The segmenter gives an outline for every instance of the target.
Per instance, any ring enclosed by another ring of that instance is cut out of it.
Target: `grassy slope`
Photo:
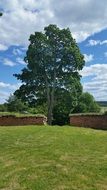
[[[107,131],[100,131],[89,129],[83,129],[68,127],[62,127],[28,126],[22,127],[0,127],[0,189],[5,190],[107,190]]]

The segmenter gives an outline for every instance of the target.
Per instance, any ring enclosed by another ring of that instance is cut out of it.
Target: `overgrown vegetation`
[[[57,94],[57,98],[55,101],[55,105],[53,111],[53,119],[52,124],[54,125],[58,124],[59,125],[64,125],[69,123],[69,114],[74,113],[100,113],[100,107],[95,101],[93,97],[93,96],[88,93],[83,93],[79,94],[78,92],[78,98],[77,96],[75,100],[75,94],[73,97],[73,93],[70,94],[69,92],[63,89],[61,90],[56,92]],[[13,115],[13,113],[16,113],[16,115],[31,115],[42,114],[46,116],[47,116],[47,105],[44,103],[40,105],[34,105],[23,102],[22,100],[17,98],[15,95],[11,95],[5,104],[1,105],[0,106],[0,112],[5,112],[4,114],[9,115]],[[80,92],[81,86],[81,85],[76,87]],[[102,111],[101,113],[103,113]],[[3,113],[1,114],[3,115]]]
[[[88,190],[106,190],[107,184],[107,133],[103,131],[99,131],[90,129],[76,128],[66,126],[66,127],[29,126],[27,127],[0,127],[0,189],[23,190]]]
[[[100,112],[101,109],[97,102],[96,102],[94,98],[90,93],[86,92],[84,93],[83,93],[80,95],[78,99],[77,106],[74,108],[73,113],[93,113],[96,112],[94,113],[98,112],[96,113]]]

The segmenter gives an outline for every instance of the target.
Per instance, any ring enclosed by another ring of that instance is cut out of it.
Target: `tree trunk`
[[[53,112],[51,105],[48,109],[48,116],[47,117],[48,125],[52,125],[52,121],[53,117],[52,110]]]
[[[50,126],[52,123],[52,114],[51,103],[50,90],[47,78],[47,76],[45,76],[46,85],[47,97],[47,103],[48,111],[47,118],[47,122]]]
[[[49,125],[52,125],[53,114],[54,100],[55,85],[56,79],[56,73],[54,68],[54,74],[53,85],[52,90],[50,90],[47,78],[47,76],[45,80],[46,80],[46,84],[47,94],[47,98],[48,110],[47,121]]]

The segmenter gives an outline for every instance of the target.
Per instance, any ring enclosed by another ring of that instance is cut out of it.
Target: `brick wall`
[[[70,118],[70,125],[80,127],[92,128],[97,129],[102,129],[107,130],[107,115],[71,115]]]
[[[8,116],[0,116],[0,126],[12,126],[27,125],[42,125],[46,124],[46,122],[47,120],[45,116],[40,116],[42,117],[38,116],[34,116],[24,117]]]

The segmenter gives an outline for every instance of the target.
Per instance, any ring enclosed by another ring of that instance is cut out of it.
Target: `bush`
[[[40,114],[47,115],[47,108],[46,104],[41,105],[30,108],[28,108],[28,112],[32,114]]]
[[[5,104],[0,104],[0,112],[6,112],[7,110],[7,105]]]
[[[106,112],[105,110],[104,115],[107,115],[107,111]]]
[[[97,113],[98,111],[99,113],[101,108],[100,107],[94,99],[94,97],[90,94],[87,92],[83,93],[82,94],[79,98],[78,103],[74,110],[73,109],[73,113],[90,113],[93,112],[91,113],[96,112]]]
[[[11,95],[7,101],[6,105],[7,103],[7,111],[12,112],[21,112],[29,110],[28,109],[28,105],[27,105],[19,99],[14,95]]]

